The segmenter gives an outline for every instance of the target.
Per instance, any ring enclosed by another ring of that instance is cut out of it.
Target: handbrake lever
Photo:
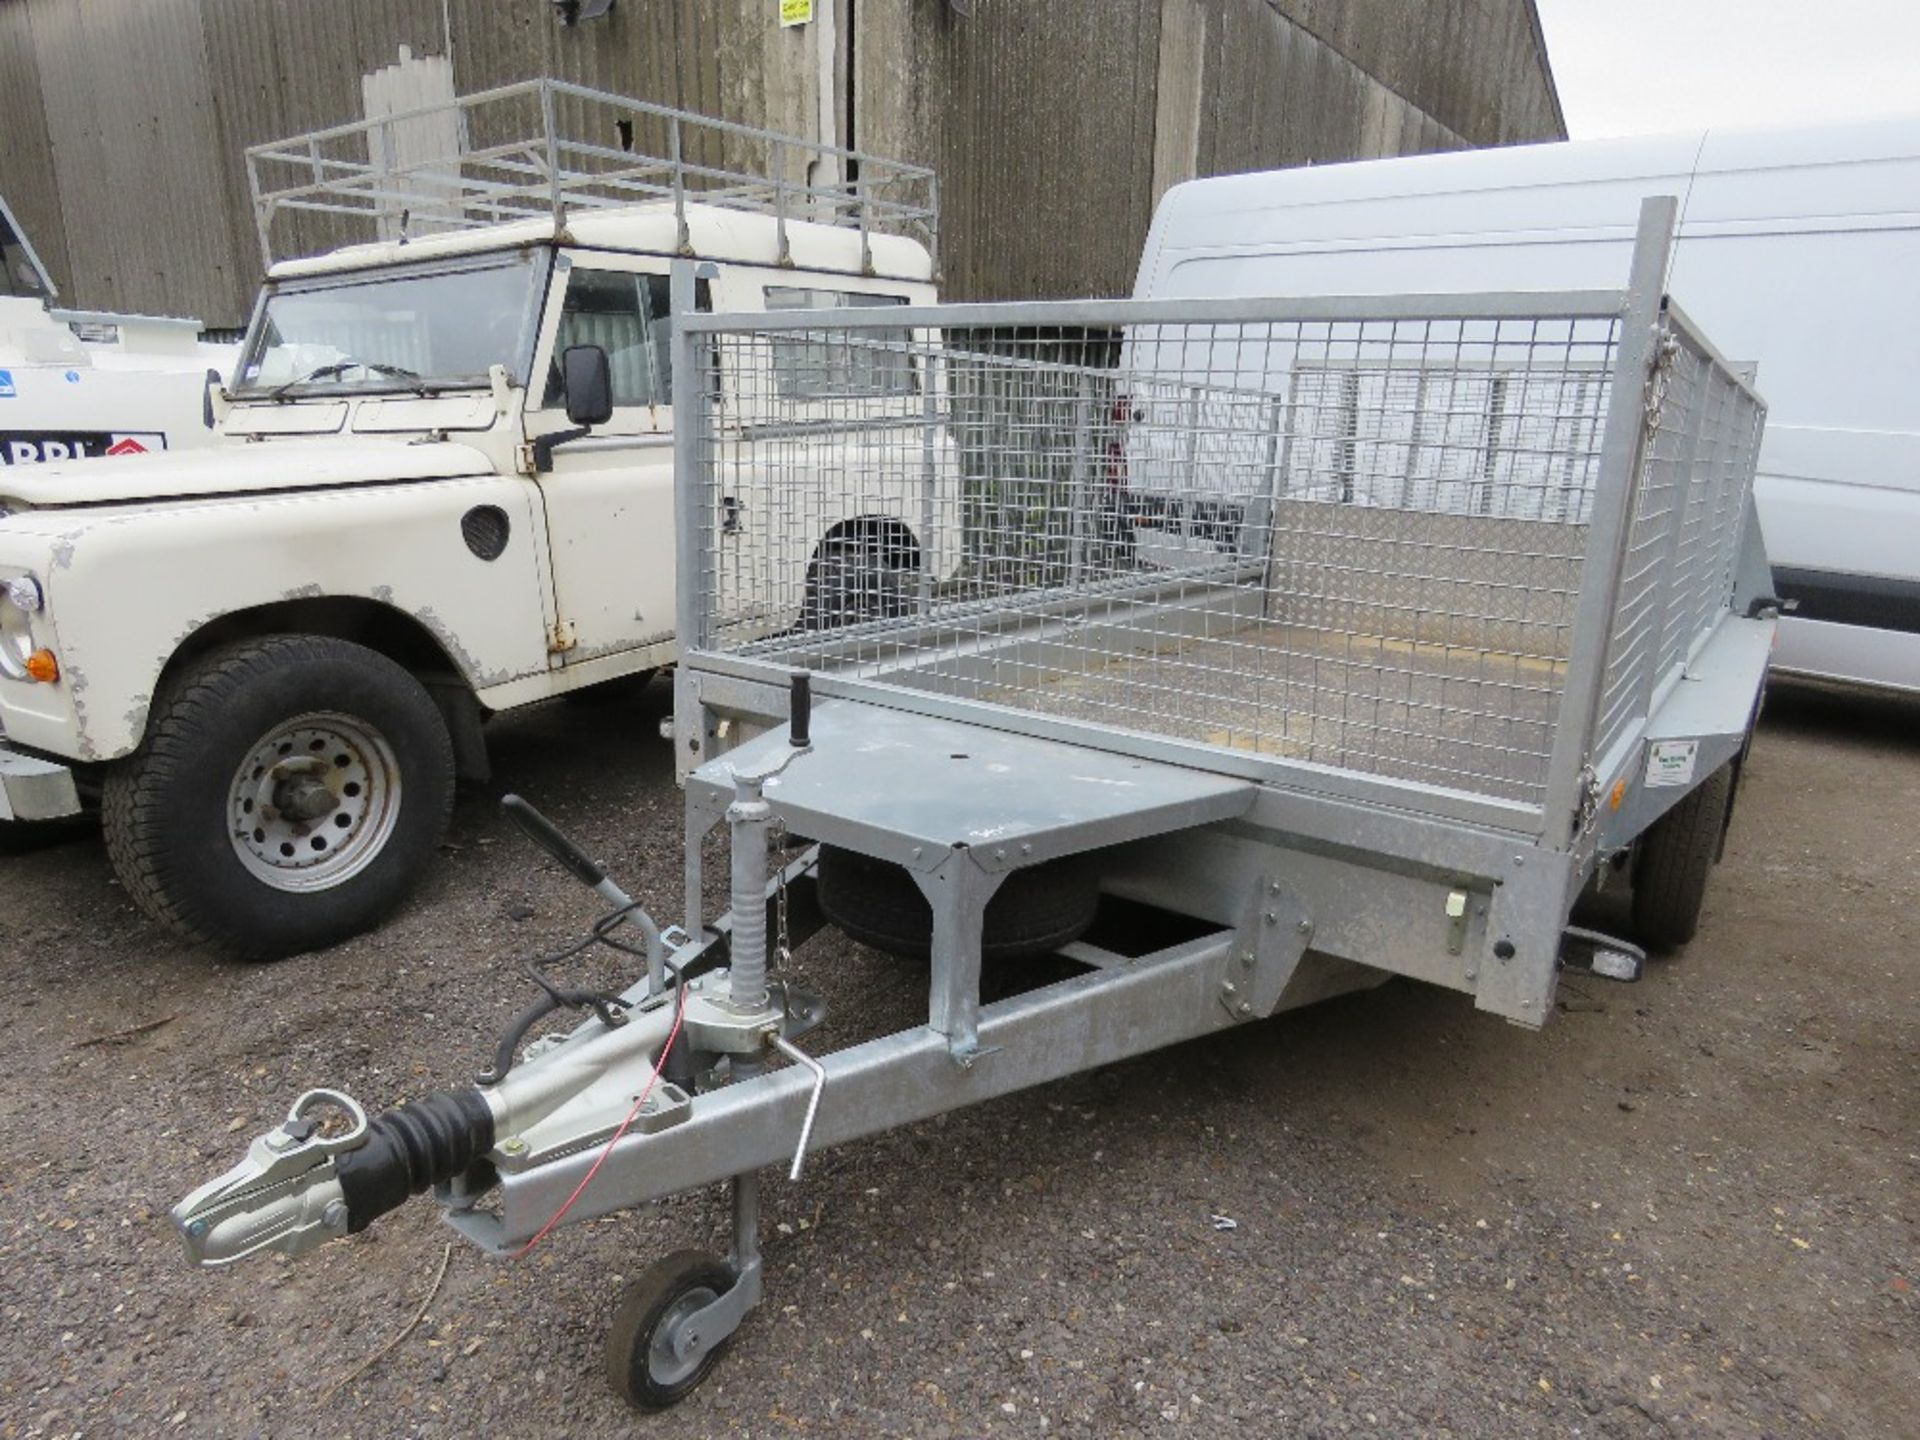
[[[666,947],[657,923],[609,876],[605,866],[593,858],[526,800],[511,792],[500,799],[501,810],[532,840],[589,889],[593,890],[642,931],[647,944],[648,996],[651,1000],[664,993]]]

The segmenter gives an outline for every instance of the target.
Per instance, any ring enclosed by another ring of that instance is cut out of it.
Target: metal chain
[[[768,831],[768,845],[773,858],[775,877],[776,911],[775,959],[784,978],[791,959],[788,917],[788,897],[785,859],[787,832],[784,820],[777,816],[771,821]]]
[[[1657,433],[1661,425],[1663,408],[1675,361],[1680,349],[1679,341],[1671,329],[1663,325],[1656,336],[1655,360],[1647,384],[1644,402],[1644,419],[1646,435],[1650,441]]]
[[[1599,777],[1591,765],[1582,768],[1580,776],[1580,796],[1575,819],[1575,838],[1583,838],[1595,828],[1600,809],[1601,791]]]

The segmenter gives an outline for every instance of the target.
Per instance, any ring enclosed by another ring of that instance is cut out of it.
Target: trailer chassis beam
[[[1271,1015],[1312,939],[1312,920],[1276,874],[1256,887],[1242,924],[979,1008],[973,1064],[955,1065],[949,1035],[929,1025],[901,1031],[818,1058],[827,1076],[812,1139],[813,1150],[854,1140]],[[795,1065],[748,1078],[696,1097],[684,1122],[651,1134],[628,1136],[615,1145],[567,1218],[571,1224],[790,1160],[803,1124],[813,1082],[808,1070]],[[480,1248],[501,1253],[526,1241],[570,1194],[599,1154],[597,1146],[517,1170],[503,1163],[493,1209],[441,1196],[447,1222]]]

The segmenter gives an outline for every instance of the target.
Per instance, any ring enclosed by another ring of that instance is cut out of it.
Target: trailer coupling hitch
[[[397,1107],[372,1120],[352,1097],[331,1089],[313,1089],[298,1097],[281,1123],[253,1140],[244,1159],[224,1174],[193,1191],[170,1211],[192,1263],[207,1267],[226,1265],[267,1249],[298,1257],[337,1237],[359,1232],[379,1217],[432,1186],[466,1174],[494,1145],[494,1114],[479,1090],[446,1092]],[[324,1127],[330,1113],[348,1121],[345,1131],[328,1134]]]

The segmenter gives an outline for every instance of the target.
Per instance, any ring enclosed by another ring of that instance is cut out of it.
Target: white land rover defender
[[[271,958],[329,944],[369,926],[409,890],[444,834],[457,776],[485,778],[487,715],[673,662],[676,577],[670,279],[676,260],[697,261],[697,306],[729,311],[933,301],[936,209],[931,171],[542,80],[465,98],[453,106],[325,131],[248,152],[268,276],[233,381],[213,394],[226,445],[195,452],[0,470],[0,824],[58,818],[98,805],[115,871],[142,908],[180,934],[249,958]],[[757,552],[756,495],[713,496],[747,568],[788,570],[795,614],[763,617],[768,629],[827,623],[949,563],[918,549],[922,496],[880,488],[819,515],[810,553]],[[782,399],[819,399],[819,464],[840,467],[897,412],[919,414],[925,377],[796,335],[775,359]],[[380,238],[275,263],[275,230],[292,219],[331,238],[358,224]],[[458,152],[397,163],[427,133],[455,134]],[[730,403],[725,368],[712,404]]]

